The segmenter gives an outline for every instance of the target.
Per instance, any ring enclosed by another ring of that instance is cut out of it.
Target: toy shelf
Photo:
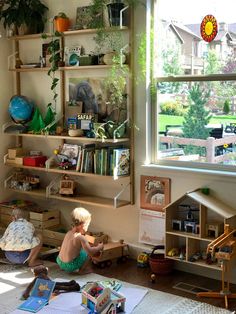
[[[90,143],[109,143],[113,144],[114,143],[119,143],[128,142],[131,140],[128,138],[122,138],[112,139],[114,138],[108,139],[101,139],[82,137],[73,137],[66,135],[52,135],[38,134],[18,133],[8,133],[4,131],[4,127],[5,128],[8,126],[3,126],[3,132],[7,135],[15,136],[18,137],[22,137],[44,139],[65,140],[76,141]]]
[[[20,35],[8,37],[9,40],[15,40],[17,41],[22,40],[26,40],[39,39],[44,40],[42,37],[42,35],[46,35],[46,37],[50,38],[52,35],[50,33],[46,33],[44,34],[36,34],[24,35]],[[97,29],[82,29],[80,30],[76,30],[66,31],[62,33],[64,35],[62,36],[67,36],[82,35],[95,34],[97,31]],[[128,27],[124,26],[120,27],[109,27],[104,30],[107,32],[126,31],[128,30]]]
[[[89,205],[95,205],[99,207],[107,208],[111,208],[112,207],[117,208],[125,206],[130,204],[130,201],[119,200],[117,205],[116,206],[115,201],[116,200],[107,198],[90,195],[83,195],[72,197],[65,196],[65,197],[58,194],[50,194],[48,197],[52,199],[56,199],[62,201],[76,203],[84,204]]]
[[[25,191],[16,189],[8,188],[10,187],[5,187],[6,189],[10,191],[14,191],[14,193],[19,193],[23,194],[30,195],[42,198],[46,198],[46,189],[37,189],[29,191]]]

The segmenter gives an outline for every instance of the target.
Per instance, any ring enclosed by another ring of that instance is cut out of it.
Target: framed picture
[[[170,201],[170,180],[171,179],[167,178],[152,176],[143,176],[142,174],[141,179],[141,188],[140,195],[141,199],[140,203],[140,207],[144,209],[148,209],[152,210],[163,211],[163,209]]]

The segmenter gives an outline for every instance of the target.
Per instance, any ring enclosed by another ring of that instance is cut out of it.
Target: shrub
[[[225,114],[229,114],[230,110],[230,103],[228,99],[226,99],[223,106],[223,111]]]
[[[175,101],[165,101],[167,102],[163,102],[160,106],[161,111],[160,114],[172,115],[181,116],[183,113],[183,107],[179,102]]]

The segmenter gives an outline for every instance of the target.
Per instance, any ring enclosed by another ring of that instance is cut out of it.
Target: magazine
[[[37,312],[41,309],[46,305],[48,304],[51,295],[53,291],[55,285],[54,281],[37,278],[31,293],[30,297],[19,306],[18,309],[35,313]]]

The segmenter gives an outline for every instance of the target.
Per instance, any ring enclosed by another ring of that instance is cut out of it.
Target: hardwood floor
[[[137,264],[135,260],[129,260],[125,263],[121,264],[114,263],[108,268],[101,269],[93,265],[94,272],[107,277],[112,277],[138,285],[139,285],[169,293],[185,297],[195,300],[208,303],[216,306],[224,308],[224,298],[217,299],[209,298],[200,298],[195,295],[191,293],[187,293],[176,289],[172,287],[179,282],[182,282],[198,286],[209,289],[215,291],[221,291],[221,282],[216,280],[211,279],[193,274],[188,273],[174,270],[172,274],[163,276],[157,275],[156,278],[155,283],[152,283],[150,279],[151,272],[150,268],[143,268],[137,267]],[[229,299],[229,309],[232,311],[236,310],[236,299]],[[236,285],[231,285],[230,288],[232,292],[236,292]]]

